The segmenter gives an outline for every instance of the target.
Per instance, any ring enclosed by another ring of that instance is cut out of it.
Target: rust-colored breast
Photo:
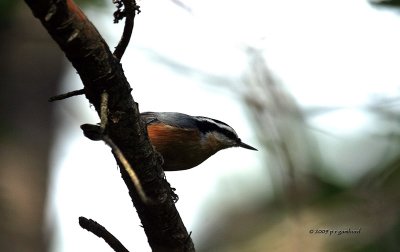
[[[200,133],[194,129],[184,129],[175,127],[161,123],[147,125],[148,135],[152,144],[159,153],[163,156],[164,162],[163,167],[165,171],[184,170],[196,166],[212,155],[206,154],[201,146]]]

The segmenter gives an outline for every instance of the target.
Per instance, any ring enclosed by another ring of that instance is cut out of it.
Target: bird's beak
[[[238,147],[240,147],[252,150],[259,151],[257,149],[249,145],[242,142],[241,141],[238,145]]]

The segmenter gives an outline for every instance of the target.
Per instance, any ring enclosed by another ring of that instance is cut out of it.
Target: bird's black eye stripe
[[[215,131],[225,135],[227,137],[233,140],[237,140],[238,138],[237,134],[236,134],[230,126],[218,120],[204,117],[198,117],[199,120],[196,121],[197,126],[199,130],[203,133],[211,132]]]

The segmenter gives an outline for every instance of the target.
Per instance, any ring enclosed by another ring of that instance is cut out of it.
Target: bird
[[[187,170],[197,166],[219,151],[231,147],[240,147],[251,150],[257,150],[257,149],[243,142],[232,127],[221,121],[207,117],[201,116],[191,116],[183,113],[173,112],[144,112],[140,114],[141,120],[146,126],[148,137],[155,150],[160,153],[163,159],[163,166],[164,171],[176,171]]]

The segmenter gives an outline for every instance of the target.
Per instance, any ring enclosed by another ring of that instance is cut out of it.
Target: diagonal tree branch
[[[100,115],[100,98],[104,89],[109,95],[108,105],[109,113],[109,122],[106,133],[120,149],[135,170],[141,182],[146,195],[152,200],[153,204],[144,204],[137,193],[129,175],[124,169],[120,169],[123,180],[127,186],[134,205],[141,220],[150,245],[153,251],[194,251],[193,243],[182,221],[171,197],[172,191],[164,175],[161,165],[161,157],[153,149],[148,139],[145,127],[140,120],[138,105],[131,96],[131,88],[123,72],[122,66],[110,51],[109,47],[93,25],[72,0],[25,0],[33,12],[34,16],[38,18],[51,36],[58,44],[79,74],[85,89],[85,94],[90,103],[94,105],[96,110]]]

